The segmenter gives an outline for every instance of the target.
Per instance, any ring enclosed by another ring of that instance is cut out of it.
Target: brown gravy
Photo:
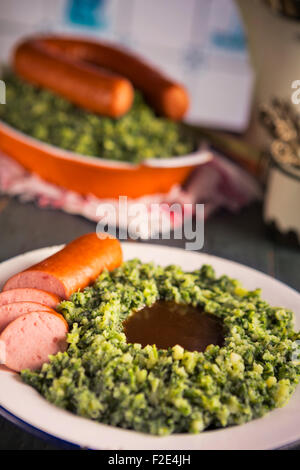
[[[222,346],[224,339],[224,335],[222,322],[216,317],[190,305],[178,304],[172,301],[158,301],[150,307],[146,307],[134,313],[123,322],[124,331],[128,342],[133,343],[139,343],[144,347],[149,344],[151,345],[155,344],[159,349],[166,349],[177,344],[190,351],[198,351],[203,352],[209,344],[213,344]]]

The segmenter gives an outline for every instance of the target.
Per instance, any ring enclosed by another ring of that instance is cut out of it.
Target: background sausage
[[[33,370],[41,368],[42,364],[49,361],[49,355],[57,354],[60,351],[65,351],[67,347],[66,337],[68,330],[66,322],[61,315],[48,312],[32,312],[19,317],[10,323],[0,335],[0,363],[4,364],[9,368],[19,372],[23,369],[27,368]]]
[[[11,289],[29,287],[40,289],[53,293],[62,298],[68,298],[71,294],[93,282],[104,269],[112,270],[120,265],[122,261],[122,251],[120,243],[117,239],[107,237],[103,239],[99,239],[95,233],[90,233],[76,239],[67,245],[60,251],[45,260],[14,276],[7,281],[3,289],[6,293]]]
[[[60,298],[54,294],[39,289],[31,288],[14,288],[0,293],[0,306],[16,302],[28,301],[40,303],[49,307],[53,308],[60,302]]]
[[[30,38],[17,47],[14,59],[14,65],[17,73],[27,80],[39,85],[49,88],[79,105],[100,113],[115,116],[122,114],[122,112],[117,113],[116,109],[124,112],[128,105],[130,93],[127,80],[122,85],[118,76],[118,91],[114,90],[115,95],[111,96],[112,76],[109,77],[110,85],[105,82],[104,76],[97,81],[97,73],[100,74],[99,67],[106,69],[128,79],[138,89],[142,91],[150,103],[158,113],[175,120],[182,119],[188,109],[189,99],[186,89],[181,85],[173,81],[137,56],[122,49],[108,44],[85,39],[71,38],[56,36]],[[103,86],[104,93],[99,89],[97,94],[97,86]],[[98,66],[96,71],[94,65]],[[101,69],[101,74],[105,73]],[[89,64],[93,64],[92,68]]]
[[[111,72],[102,70],[86,62],[78,62],[74,57],[50,50],[46,47],[44,42],[33,40],[21,44],[15,51],[14,62],[14,67],[18,75],[35,84],[49,89],[56,93],[61,95],[70,101],[82,107],[94,112],[113,117],[118,117],[127,112],[132,105],[134,93],[133,88],[129,81],[124,78],[113,75]]]
[[[0,306],[0,334],[8,324],[20,316],[24,314],[36,311],[42,312],[43,311],[54,312],[51,308],[45,305],[39,303],[28,301],[23,302],[16,302]]]

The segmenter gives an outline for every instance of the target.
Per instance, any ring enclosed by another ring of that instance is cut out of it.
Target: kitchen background
[[[235,2],[231,0],[169,0],[148,2],[143,0],[54,0],[50,2],[46,0],[1,0],[0,19],[0,61],[7,61],[15,42],[25,35],[40,31],[48,32],[52,31],[79,32],[120,42],[140,53],[168,72],[176,79],[185,83],[191,93],[192,106],[187,120],[218,128],[248,132],[250,138],[263,140],[253,112],[251,117],[252,96],[254,92],[254,111],[259,103],[276,93],[288,98],[291,93],[291,82],[299,77],[299,24],[272,13],[261,0],[239,0]]]
[[[215,165],[200,168],[189,189],[202,202],[208,198],[212,209],[205,226],[205,242],[203,251],[242,263],[269,274],[299,290],[300,286],[299,270],[300,256],[298,244],[300,239],[300,177],[290,168],[275,162],[269,164],[270,144],[278,135],[270,135],[262,124],[261,106],[269,103],[274,96],[286,100],[291,106],[292,82],[300,78],[300,23],[286,18],[271,11],[263,0],[151,0],[27,0],[0,0],[0,62],[9,62],[13,45],[22,37],[38,32],[69,32],[118,42],[144,56],[187,87],[191,97],[191,107],[185,121],[197,126],[201,135],[205,135],[215,154]],[[11,191],[2,189],[0,196],[0,261],[32,249],[67,242],[84,233],[95,230],[95,223],[81,205],[83,200],[72,199],[67,208],[56,205],[57,199],[49,205],[49,186],[47,196],[36,198],[36,179],[18,172],[18,180]],[[0,448],[46,449],[52,447],[0,418]],[[297,130],[291,147],[299,149],[299,120],[292,117]],[[159,241],[157,243],[183,247],[184,240]],[[0,185],[7,181],[6,169],[0,175]],[[289,119],[282,117],[276,118],[280,125]],[[279,8],[281,1],[271,2]],[[38,181],[38,190],[45,190]],[[266,196],[263,209],[263,192]],[[277,227],[272,226],[275,219]]]
[[[1,42],[0,59],[8,60],[12,44],[23,35],[37,31],[52,31],[77,32],[107,39],[121,43],[146,57],[173,77],[187,86],[190,92],[192,106],[186,120],[238,131],[247,128],[249,116],[253,83],[253,73],[249,61],[244,32],[236,5],[230,0],[185,0],[184,7],[182,0],[171,0],[148,2],[144,0],[59,0],[50,2],[45,0],[31,0],[23,2],[5,0],[1,4],[0,20],[1,24]]]

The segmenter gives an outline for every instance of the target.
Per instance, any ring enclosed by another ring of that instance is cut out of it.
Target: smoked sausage
[[[97,113],[113,117],[117,117],[129,110],[133,100],[133,86],[142,91],[155,110],[160,114],[174,120],[181,120],[188,109],[189,103],[188,93],[183,86],[171,80],[158,70],[145,62],[139,57],[120,48],[107,43],[90,40],[53,35],[55,36],[38,36],[27,39],[16,47],[13,63],[16,73],[33,84],[48,88],[78,105]]]
[[[66,245],[63,249],[41,262],[14,276],[7,281],[3,289],[5,292],[0,296],[12,289],[29,287],[43,290],[54,294],[61,298],[66,299],[77,290],[87,286],[93,282],[104,269],[112,270],[120,265],[122,261],[122,251],[121,246],[118,240],[105,235],[100,240],[96,233],[89,233],[78,238]]]
[[[17,48],[14,58],[14,67],[18,75],[36,85],[47,88],[61,95],[77,105],[94,112],[112,117],[119,117],[128,111],[132,104],[134,95],[132,86],[130,82],[107,71],[101,70],[86,62],[79,62],[72,57],[47,49],[44,42],[35,40],[23,43]]]

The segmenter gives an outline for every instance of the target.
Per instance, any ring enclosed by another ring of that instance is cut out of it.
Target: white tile
[[[227,54],[222,51],[215,51],[207,55],[207,65],[210,69],[225,71],[229,71],[233,73],[243,73],[245,70],[245,66],[249,65],[249,58],[247,55],[240,53],[231,54]]]
[[[151,64],[160,70],[165,73],[174,80],[182,82],[184,72],[182,67],[181,58],[181,52],[176,49],[163,47],[159,47],[149,46],[144,44],[135,44],[130,48],[135,52],[136,52]]]
[[[209,22],[209,26],[214,30],[219,29],[223,30],[228,28],[230,24],[231,20],[233,14],[235,14],[236,8],[234,5],[232,0],[210,0],[211,6],[211,12]]]
[[[204,46],[206,42],[208,31],[209,25],[209,21],[212,9],[212,0],[206,1],[208,0],[197,0],[196,5],[193,21],[193,25],[191,34],[191,38],[190,40],[193,45]]]
[[[23,37],[24,33],[25,32],[21,31],[14,34],[7,34],[5,35],[1,34],[0,37],[0,62],[3,63],[10,63],[11,55],[13,48],[18,41]]]
[[[135,0],[131,34],[137,41],[147,44],[170,47],[181,47],[190,40],[196,0],[151,0]]]
[[[27,36],[41,31],[40,27],[38,25],[34,26],[24,24],[20,24],[15,27],[10,29],[8,28],[5,29],[5,32],[0,30],[0,62],[9,62],[13,49],[17,43]]]
[[[45,28],[50,29],[55,29],[60,26],[64,23],[66,10],[67,6],[67,0],[53,0],[47,1],[43,1],[43,23]]]
[[[103,10],[101,10],[101,17],[105,16],[105,26],[101,27],[93,26],[72,22],[69,18],[69,10],[70,6],[68,0],[53,0],[46,5],[45,12],[45,16],[44,27],[49,31],[55,31],[94,37],[98,38],[105,37],[110,39],[114,36],[115,24],[117,20],[117,8],[118,0],[108,0],[103,6]],[[96,8],[95,15],[97,19],[99,12]]]
[[[187,80],[187,86],[191,96],[191,108],[186,119],[188,122],[200,124],[205,126],[240,132],[244,131],[247,127],[249,120],[251,108],[251,94],[253,83],[253,77],[250,69],[246,67],[244,73],[240,74],[203,69],[203,72],[194,77]]]
[[[1,0],[0,11],[0,19],[18,23],[22,24],[33,25],[43,20],[43,8],[45,0]]]
[[[110,19],[110,27],[113,34],[119,37],[128,38],[131,34],[131,26],[133,9],[135,0],[108,0],[107,14]]]
[[[243,54],[247,55],[247,51],[245,50],[243,38],[243,26],[241,17],[237,8],[233,0],[212,0],[211,5],[211,9],[207,25],[207,38],[206,45],[210,52],[211,53],[222,51],[228,54]],[[232,40],[234,37],[236,41],[240,41],[240,49],[229,42],[226,43],[226,38]],[[216,44],[216,35],[224,38],[222,43],[220,38]]]

